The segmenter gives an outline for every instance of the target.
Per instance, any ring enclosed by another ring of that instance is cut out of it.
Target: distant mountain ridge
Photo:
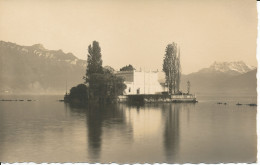
[[[204,68],[197,72],[217,72],[229,74],[237,75],[249,72],[250,71],[255,69],[257,68],[246,64],[242,61],[237,61],[233,62],[215,62],[208,68]]]
[[[257,68],[252,66],[247,65],[241,61],[235,62],[215,62],[207,68],[204,68],[196,72],[181,76],[181,89],[183,92],[187,92],[187,81],[191,81],[191,92],[194,93],[249,93],[256,94],[257,82],[256,76]],[[163,72],[159,73],[159,81],[164,84],[165,81],[165,76]]]
[[[68,91],[73,86],[84,82],[83,77],[85,74],[87,61],[79,59],[71,53],[65,53],[61,50],[48,50],[42,44],[37,44],[30,46],[22,46],[9,42],[0,41],[0,94],[8,93],[9,94],[64,94],[66,91],[66,83]],[[256,88],[257,84],[256,77],[257,68],[247,65],[241,61],[236,62],[215,62],[207,68],[204,68],[196,72],[186,75],[181,75],[181,88],[183,92],[186,92],[187,86],[187,81],[191,81],[191,92],[194,93],[230,92],[245,92],[256,93]],[[159,81],[164,84],[165,81],[165,76],[163,72],[160,72],[159,77]]]
[[[0,41],[0,45],[1,49],[11,49],[15,50],[20,51],[19,55],[29,54],[27,53],[33,54],[42,58],[50,59],[58,61],[63,61],[72,64],[79,65],[83,67],[86,67],[86,61],[84,60],[79,59],[71,53],[64,53],[61,49],[59,50],[46,50],[42,44],[35,44],[31,46],[21,46],[14,43],[8,42]]]
[[[248,72],[241,74],[238,75],[222,73],[204,73],[198,72],[191,74],[182,76],[181,85],[181,89],[185,90],[186,92],[186,85],[187,81],[191,81],[191,91],[194,93],[249,93],[256,94],[257,82],[256,75],[257,69],[255,69]]]
[[[86,61],[79,59],[71,53],[65,53],[61,50],[51,50],[45,49],[43,45],[37,44],[30,46],[22,46],[9,42],[0,41],[0,93],[40,93],[44,94],[53,93],[65,93],[67,82],[67,89],[77,84],[84,82],[82,79],[85,73],[86,65]]]

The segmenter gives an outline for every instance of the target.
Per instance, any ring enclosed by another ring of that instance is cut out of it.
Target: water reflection
[[[104,128],[113,128],[113,125],[123,125],[126,127],[130,126],[126,124],[126,119],[124,111],[122,109],[123,107],[115,104],[105,105],[100,105],[94,104],[96,105],[81,106],[71,105],[70,103],[69,107],[71,111],[71,112],[75,113],[79,115],[85,115],[86,119],[87,136],[87,140],[88,144],[87,151],[88,154],[87,159],[92,161],[93,162],[100,162],[100,158],[102,149],[102,142],[106,139],[102,137],[104,130]],[[126,130],[126,128],[122,127],[122,128]],[[132,129],[127,128],[130,130]]]
[[[204,162],[217,162],[214,160],[220,160],[227,162],[238,160],[242,161],[252,155],[254,147],[249,146],[255,143],[254,126],[251,131],[247,129],[240,132],[236,130],[250,127],[241,126],[241,119],[246,120],[244,123],[252,125],[256,122],[251,120],[255,116],[255,112],[248,110],[244,112],[239,111],[235,105],[222,107],[218,105],[210,103],[196,104],[184,104],[180,103],[172,104],[166,103],[164,104],[151,104],[130,106],[125,104],[111,105],[101,106],[103,105],[94,105],[82,108],[82,107],[69,106],[69,111],[74,115],[80,116],[84,121],[86,128],[86,159],[89,162],[97,162],[106,163],[111,162],[124,163],[147,162],[152,163],[156,162],[179,163],[191,162],[195,163]],[[242,146],[247,146],[250,152],[245,153],[240,150],[230,150],[234,148],[239,148],[238,144],[245,144]],[[247,139],[252,140],[240,140],[236,137]],[[240,160],[242,154],[245,158]]]
[[[182,162],[180,153],[181,147],[181,133],[182,129],[181,129],[183,124],[189,125],[190,119],[190,112],[195,109],[196,104],[194,103],[178,103],[174,104],[163,104],[161,107],[162,113],[164,120],[165,125],[164,129],[163,138],[163,143],[165,152],[166,162],[173,162],[178,163]]]
[[[194,104],[149,104],[133,106],[122,104],[105,106],[99,105],[84,107],[70,105],[55,101],[58,99],[51,97],[46,97],[34,102],[0,102],[0,161],[5,162],[87,162],[91,163],[95,162],[106,163],[112,162],[121,163],[153,163],[157,162],[180,163],[185,163],[189,162],[193,163],[246,162],[255,162],[257,150],[256,146],[257,142],[256,127],[256,107],[244,106],[236,106],[237,99],[227,105],[219,105],[214,101],[207,101]],[[245,102],[251,99],[245,98],[240,101]],[[214,100],[219,100],[220,96]]]
[[[166,158],[168,162],[173,162],[174,159],[176,163],[176,160],[179,148],[180,134],[180,128],[179,113],[181,104],[169,104],[168,107],[164,107],[166,108],[165,111],[161,111],[164,113],[165,121],[164,140],[164,145],[166,154]]]

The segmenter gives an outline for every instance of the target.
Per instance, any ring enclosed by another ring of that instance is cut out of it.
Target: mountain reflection
[[[113,105],[98,105],[96,104],[94,105],[82,107],[82,106],[69,105],[71,112],[75,113],[79,115],[85,115],[86,119],[87,136],[88,148],[87,146],[88,154],[88,159],[89,159],[93,162],[99,162],[101,154],[102,148],[102,141],[106,139],[102,137],[104,131],[104,128],[109,128],[114,124],[124,125],[123,129],[128,129],[124,127],[128,127],[130,126],[126,124],[125,113],[122,109],[124,107],[115,104]]]

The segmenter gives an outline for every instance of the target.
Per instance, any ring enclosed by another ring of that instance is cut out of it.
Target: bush
[[[89,91],[88,87],[84,84],[80,84],[75,87],[73,87],[70,89],[70,93],[65,95],[64,100],[64,101],[69,102],[76,102],[87,103],[88,99],[88,95]]]

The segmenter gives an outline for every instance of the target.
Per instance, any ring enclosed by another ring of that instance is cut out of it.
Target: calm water
[[[31,99],[36,99],[37,101],[12,102],[0,101],[0,162],[101,162],[106,163],[110,162],[125,163],[143,162],[153,163],[157,162],[180,163],[189,162],[194,163],[205,162],[209,163],[228,162],[255,162],[257,150],[256,119],[256,107],[252,107],[244,105],[240,106],[235,105],[238,101],[241,103],[256,103],[256,96],[234,96],[230,95],[214,96],[200,95],[198,98],[200,102],[196,104],[185,103],[168,104],[151,104],[143,106],[129,106],[122,104],[106,106],[94,106],[86,108],[76,108],[57,101],[63,96],[1,96],[0,99],[5,99],[9,98],[18,99],[22,98]],[[221,105],[215,104],[219,101],[225,101],[229,105]]]

